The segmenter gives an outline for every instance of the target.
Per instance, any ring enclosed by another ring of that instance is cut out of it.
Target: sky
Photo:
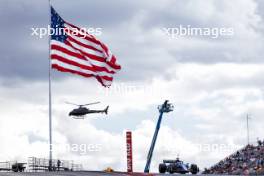
[[[52,0],[52,5],[63,19],[79,27],[100,28],[102,34],[96,37],[104,42],[116,56],[123,69],[115,75],[113,85],[108,89],[104,88],[95,80],[52,70],[52,101],[54,158],[74,160],[88,170],[102,170],[108,167],[122,171],[126,171],[126,154],[125,131],[132,130],[133,137],[134,171],[143,171],[158,116],[157,106],[168,100],[175,106],[174,111],[164,115],[156,145],[150,171],[158,172],[158,164],[164,159],[173,159],[178,156],[188,163],[197,163],[200,168],[208,167],[247,144],[246,117],[249,113],[250,142],[255,143],[257,138],[263,139],[264,93],[264,31],[264,2],[260,0],[195,0],[181,0],[131,1],[125,0],[96,1],[78,0],[74,1]],[[42,38],[32,35],[32,28],[46,28],[49,24],[49,1],[19,0],[0,0],[1,43],[0,86],[0,161],[12,160],[25,161],[31,156],[48,158],[48,93],[49,47],[47,35]],[[82,104],[98,101],[102,103],[88,108],[102,109],[110,104],[109,115],[98,114],[88,116],[83,121],[70,118],[67,113],[76,107],[65,103],[66,101]],[[182,35],[172,36],[165,32],[169,29],[179,29],[180,26],[192,28],[231,29],[232,35],[214,37],[202,35]],[[68,150],[64,146],[71,146]]]

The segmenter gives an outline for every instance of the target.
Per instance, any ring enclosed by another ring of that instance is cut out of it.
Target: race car
[[[159,171],[160,173],[164,173],[169,172],[171,174],[176,173],[185,174],[189,173],[196,174],[199,172],[199,167],[195,164],[191,164],[190,167],[188,163],[184,164],[178,157],[176,160],[163,160],[163,163],[159,164]]]

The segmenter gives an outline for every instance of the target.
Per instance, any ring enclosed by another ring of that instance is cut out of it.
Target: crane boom
[[[171,103],[170,105],[168,102],[168,100],[166,100],[163,105],[162,105],[158,107],[160,115],[159,116],[155,131],[153,136],[150,148],[148,153],[146,165],[144,171],[145,173],[149,173],[150,166],[152,158],[153,153],[155,146],[156,142],[160,127],[164,111],[166,113],[167,113],[171,111],[173,111],[173,107]]]

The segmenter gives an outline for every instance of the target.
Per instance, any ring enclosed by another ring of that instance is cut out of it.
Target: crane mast
[[[148,153],[146,165],[144,171],[145,173],[149,173],[150,166],[152,158],[153,153],[155,146],[159,131],[162,119],[164,113],[167,113],[173,111],[173,105],[167,102],[169,102],[167,99],[162,105],[158,106],[159,112],[160,113],[156,127],[152,140],[150,148]]]

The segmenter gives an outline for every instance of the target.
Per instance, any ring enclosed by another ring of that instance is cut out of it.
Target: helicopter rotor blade
[[[99,104],[101,102],[93,102],[95,103],[90,103],[82,105],[82,106],[86,106],[90,105]]]
[[[67,104],[68,104],[79,106],[83,106],[81,105],[80,105],[68,102],[64,102]]]

